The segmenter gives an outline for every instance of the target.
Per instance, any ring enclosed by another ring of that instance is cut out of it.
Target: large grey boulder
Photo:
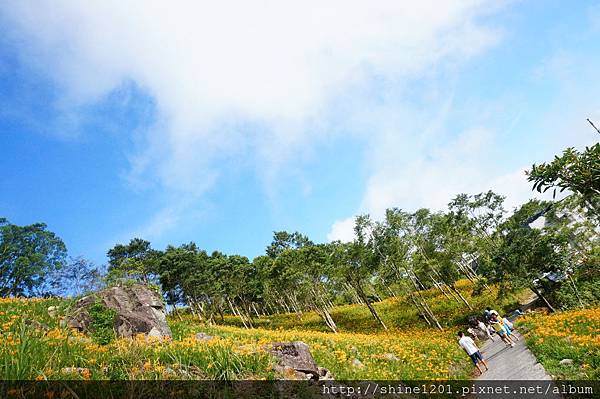
[[[91,319],[89,313],[89,307],[96,303],[100,303],[116,312],[114,328],[118,336],[125,337],[133,337],[139,334],[143,334],[153,337],[160,337],[171,336],[171,331],[166,322],[166,315],[161,296],[155,291],[141,284],[136,284],[129,286],[115,286],[84,297],[77,301],[71,315],[66,322],[68,326],[87,333],[91,331]]]

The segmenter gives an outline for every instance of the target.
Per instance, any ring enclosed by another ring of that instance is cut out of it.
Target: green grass
[[[536,314],[519,320],[519,324],[525,328],[527,344],[538,360],[555,379],[576,380],[600,380],[600,308],[566,311],[548,315],[544,314]],[[560,364],[563,359],[572,359],[572,364]]]
[[[482,315],[485,308],[489,306],[501,312],[512,310],[518,307],[519,299],[518,295],[508,295],[498,298],[498,291],[494,288],[484,291],[478,295],[474,295],[472,285],[467,281],[459,281],[456,286],[471,305],[473,310],[468,309],[464,304],[453,299],[448,299],[436,289],[421,291],[423,296],[443,327],[448,328],[467,324],[470,317],[478,317]],[[409,326],[428,327],[425,321],[421,319],[408,298],[401,297],[386,299],[373,305],[388,328],[392,330],[402,329]],[[337,306],[331,311],[331,315],[340,331],[347,332],[384,331],[382,327],[374,320],[366,306],[350,305]],[[292,329],[318,331],[330,331],[322,320],[315,312],[306,312],[301,315],[295,313],[279,314],[260,318],[253,321],[254,326],[273,330],[282,329]],[[224,321],[216,320],[218,324],[242,327],[243,325],[239,318],[232,316],[226,316]]]
[[[435,289],[422,293],[446,328],[443,332],[427,326],[405,299],[393,298],[374,304],[391,330],[383,331],[372,318],[365,306],[349,305],[334,308],[332,314],[341,332],[337,334],[330,333],[315,313],[304,313],[300,318],[294,314],[256,318],[256,328],[249,330],[239,327],[237,318],[227,317],[223,325],[208,326],[197,322],[189,314],[182,320],[171,316],[168,320],[173,332],[172,341],[148,341],[143,337],[134,340],[120,339],[95,340],[61,326],[61,322],[71,301],[56,299],[0,299],[0,379],[17,380],[48,379],[115,379],[119,380],[206,379],[273,379],[278,377],[273,370],[275,360],[262,349],[267,342],[299,340],[306,342],[318,364],[329,369],[337,379],[468,379],[472,370],[469,360],[456,343],[456,329],[471,315],[478,315],[485,306],[493,306],[499,310],[509,306],[516,298],[497,299],[493,289],[479,296],[473,295],[470,286],[463,282],[458,286],[476,310],[470,311],[462,304],[447,299]],[[209,342],[197,342],[193,337],[200,330],[217,337]],[[100,310],[98,322],[104,326],[110,315]],[[50,317],[47,310],[49,306],[58,306],[58,317]],[[48,326],[43,328],[27,320],[35,320]]]

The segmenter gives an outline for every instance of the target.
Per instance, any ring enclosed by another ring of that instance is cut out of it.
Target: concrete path
[[[495,341],[487,340],[481,349],[484,358],[488,364],[490,369],[474,380],[542,380],[546,381],[551,379],[543,367],[536,359],[526,346],[524,337],[518,335],[519,339],[512,348],[507,346],[501,341],[499,337],[494,337]]]

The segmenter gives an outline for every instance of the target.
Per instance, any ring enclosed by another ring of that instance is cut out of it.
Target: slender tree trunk
[[[235,306],[231,301],[229,298],[227,298],[230,308],[232,312],[235,316],[239,317],[243,325],[246,329],[250,329],[249,328],[245,321],[243,316],[238,312],[236,307]]]
[[[174,302],[173,306],[173,310],[179,321],[182,321],[182,318],[179,312],[179,310]]]
[[[224,314],[222,306],[222,304],[219,304],[219,307],[218,305],[217,310],[220,316],[221,322],[224,322]]]
[[[446,292],[442,289],[442,283],[438,282],[428,273],[428,275],[432,282],[435,288],[437,288],[447,299],[451,299],[450,298]]]
[[[420,300],[421,304],[431,318],[433,322],[436,326],[438,329],[443,330],[437,318],[432,311],[423,297],[416,283],[409,275],[409,277],[415,288],[415,291]]]
[[[260,315],[256,307],[254,302],[253,301],[251,305],[258,319],[259,317],[260,319]]]
[[[571,275],[567,273],[567,276],[570,282],[574,292],[579,302],[580,306],[581,307],[583,308],[585,306],[579,294],[579,292],[573,279]]]
[[[466,299],[454,285],[455,284],[451,284],[449,285],[448,285],[460,298],[467,307],[471,310],[473,310],[472,306],[470,304]]]
[[[554,313],[556,311],[555,309],[543,295],[538,288],[533,285],[531,285],[530,288],[538,297],[540,299],[543,301],[550,311],[550,312]]]
[[[459,290],[455,288],[454,284],[447,284],[443,279],[443,278],[439,272],[434,267],[434,271],[440,279],[442,279],[448,290],[456,301],[459,303],[462,301],[470,310],[474,310],[473,309],[469,303],[459,291]]]
[[[321,294],[320,295],[314,287],[311,289],[314,299],[319,301],[322,306],[320,306],[313,302],[313,306],[315,310],[323,319],[326,325],[335,333],[337,333],[337,327],[329,312],[328,307]]]
[[[364,292],[361,285],[360,286],[360,282],[356,281],[354,287],[358,295],[363,301],[368,308],[375,320],[379,322],[384,329],[387,330],[387,327],[376,311],[372,305],[370,301]]]

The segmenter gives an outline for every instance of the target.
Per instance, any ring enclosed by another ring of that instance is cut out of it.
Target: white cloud
[[[130,80],[154,99],[158,114],[157,125],[148,131],[144,147],[132,156],[132,179],[157,180],[166,190],[197,198],[213,186],[230,160],[239,157],[253,161],[268,181],[276,179],[277,165],[294,158],[302,147],[330,134],[337,103],[351,101],[345,96],[357,87],[368,85],[371,78],[387,79],[394,88],[402,87],[402,83],[435,73],[442,61],[450,65],[462,62],[494,43],[499,33],[483,24],[479,18],[496,10],[479,0],[424,0],[417,2],[385,1],[223,1],[219,2],[101,1],[32,1],[17,0],[2,2],[0,13],[18,43],[28,44],[22,56],[57,81],[62,89],[61,106],[66,111],[98,101]],[[393,170],[382,170],[370,178],[367,208],[379,209],[392,198],[415,189],[418,197],[432,200],[424,184],[419,187],[407,187],[401,181],[388,189],[382,184]],[[367,96],[353,100],[353,109],[367,109],[376,99]],[[438,176],[434,170],[425,171],[425,180],[450,177],[460,183],[460,176]],[[169,207],[157,214],[157,219],[176,220]],[[388,133],[384,130],[370,133],[384,137]]]
[[[328,241],[334,241],[338,240],[342,242],[349,242],[353,240],[355,236],[354,231],[354,216],[349,218],[334,222],[333,226],[327,236]]]

